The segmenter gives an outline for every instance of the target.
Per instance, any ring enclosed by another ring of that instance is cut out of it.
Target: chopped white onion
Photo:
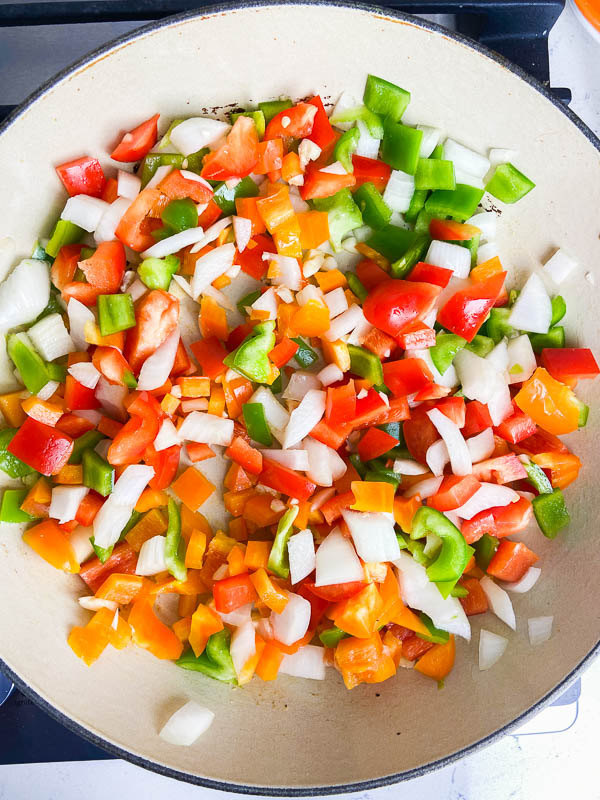
[[[480,581],[480,585],[486,595],[491,611],[509,627],[516,631],[516,621],[513,607],[509,595],[486,574]]]
[[[248,603],[228,613],[216,612],[225,623],[236,626],[240,626],[251,620],[251,614],[253,606],[253,603]]]
[[[483,189],[485,188],[485,184],[481,178],[477,177],[455,165],[454,168],[455,180],[456,184],[465,184],[476,188]]]
[[[514,582],[502,582],[501,585],[507,591],[520,594],[528,592],[537,582],[541,574],[541,569],[534,567],[530,567],[518,581]]]
[[[154,475],[154,469],[146,465],[128,465],[116,482],[113,490],[99,510],[93,522],[93,527],[95,542],[98,547],[108,548],[117,541],[123,528],[129,520],[132,512],[143,490]]]
[[[85,596],[81,596],[78,600],[80,606],[87,610],[95,612],[103,608],[106,608],[112,611],[116,611],[118,608],[118,604],[114,601],[108,600],[101,598],[87,595]]]
[[[284,286],[293,291],[299,291],[302,285],[302,274],[297,258],[264,252],[263,255],[263,260],[276,263],[276,275],[270,278],[275,286]]]
[[[191,248],[191,253],[194,253],[200,250],[205,246],[218,238],[221,232],[232,224],[232,216],[228,216],[220,219],[208,228],[204,233],[204,237]]]
[[[6,331],[23,324],[31,322],[45,309],[48,304],[50,293],[50,280],[48,264],[44,261],[35,259],[25,259],[14,268],[8,277],[0,286],[0,331]]]
[[[467,445],[473,464],[475,464],[490,457],[494,451],[495,447],[494,437],[492,428],[488,428],[480,433],[466,440]]]
[[[528,631],[530,643],[532,646],[536,646],[549,640],[551,636],[554,616],[542,616],[542,617],[528,618]]]
[[[412,197],[415,190],[415,185],[414,176],[408,174],[398,170],[392,170],[391,174],[383,194],[383,199],[387,206],[393,211],[404,213],[409,209]]]
[[[497,214],[493,211],[482,211],[477,213],[467,220],[467,223],[475,226],[479,228],[481,232],[480,242],[494,241],[496,237],[497,227]]]
[[[544,274],[548,276],[557,286],[565,281],[578,266],[577,262],[569,256],[563,250],[558,249],[548,261],[544,265]]]
[[[291,584],[295,585],[312,573],[316,566],[316,557],[313,534],[309,529],[305,529],[291,536],[288,542],[288,553],[290,569],[290,576]]]
[[[289,469],[300,471],[306,471],[309,467],[309,459],[308,454],[305,450],[295,449],[284,450],[276,449],[262,449],[263,456]]]
[[[379,562],[392,561],[398,558],[400,551],[394,528],[394,518],[392,514],[371,512],[359,512],[346,509],[341,512],[352,537],[357,553],[364,562]]]
[[[300,595],[291,592],[287,592],[288,602],[281,613],[272,612],[270,618],[275,639],[285,645],[290,646],[302,638],[308,630],[311,616],[311,606],[310,602]]]
[[[41,400],[48,400],[56,391],[59,387],[58,381],[49,381],[37,392],[36,396]]]
[[[424,125],[416,125],[417,130],[421,130],[423,134],[422,136],[419,153],[420,158],[429,158],[435,148],[439,143],[441,135],[441,131],[436,128]]]
[[[325,334],[325,338],[331,342],[336,341],[346,334],[350,332],[365,320],[362,309],[359,305],[354,304],[332,322],[329,329]]]
[[[472,473],[472,462],[468,448],[460,430],[456,424],[437,409],[434,408],[427,412],[427,415],[446,444],[450,459],[452,470],[455,475],[466,475]]]
[[[337,526],[325,538],[316,552],[316,575],[315,586],[322,586],[362,580],[364,576],[363,568],[350,541],[343,536]]]
[[[234,421],[230,419],[225,419],[216,415],[198,411],[194,411],[187,415],[179,429],[179,435],[181,439],[209,444],[214,444],[226,446],[230,445],[233,438],[234,430]]]
[[[482,482],[480,487],[470,499],[463,505],[455,509],[455,513],[462,519],[470,519],[480,512],[489,508],[509,505],[511,503],[519,500],[519,496],[516,491],[507,486]]]
[[[477,400],[483,404],[487,403],[498,385],[498,373],[492,364],[469,350],[463,348],[455,357],[453,363],[464,394],[468,399]]]
[[[235,246],[231,243],[216,248],[210,251],[196,261],[194,273],[191,283],[191,288],[194,299],[197,299],[202,293],[215,279],[219,277],[231,268],[235,255]]]
[[[451,270],[456,277],[461,278],[468,278],[471,267],[471,255],[468,249],[459,245],[444,241],[437,240],[433,240],[424,259],[426,263],[446,269]]]
[[[509,357],[508,355],[507,340],[503,338],[485,357],[486,361],[494,366],[495,370],[500,373],[505,372],[508,367]]]
[[[524,334],[520,336],[509,340],[507,345],[508,359],[508,363],[507,368],[510,384],[524,381],[531,377],[537,366],[536,356],[533,350],[529,336]]]
[[[330,313],[330,318],[333,319],[343,313],[348,309],[348,302],[343,287],[339,287],[325,294],[324,299]]]
[[[102,217],[109,207],[108,203],[98,198],[82,194],[69,198],[61,215],[61,219],[66,220],[82,228],[88,232],[94,232],[98,226]]]
[[[269,428],[271,432],[280,443],[284,441],[285,431],[288,424],[290,416],[289,412],[285,409],[270,390],[264,386],[260,386],[251,397],[249,403],[260,403],[263,405],[264,413]]]
[[[444,440],[440,439],[433,443],[427,450],[425,458],[427,465],[432,473],[437,476],[443,475],[445,466],[450,460],[448,449]]]
[[[165,383],[172,369],[179,344],[180,338],[179,330],[175,329],[159,347],[156,351],[145,360],[143,364],[139,375],[137,387],[139,391],[151,391],[160,387]]]
[[[472,175],[477,178],[482,179],[490,168],[490,162],[488,158],[468,148],[452,139],[446,139],[444,143],[444,158],[453,162],[457,168]]]
[[[100,372],[94,366],[91,362],[78,362],[69,367],[67,371],[74,379],[87,388],[94,390],[101,376]]]
[[[252,222],[250,219],[237,216],[233,216],[233,226],[237,249],[240,253],[244,251],[252,235]]]
[[[95,318],[93,313],[90,309],[75,298],[71,298],[68,303],[67,308],[67,312],[69,319],[70,336],[76,349],[80,351],[88,349],[90,345],[85,338],[85,325],[91,323],[95,323]]]
[[[405,552],[401,550],[398,558],[393,561],[397,569],[402,598],[406,605],[424,612],[430,617],[436,627],[459,636],[469,641],[471,636],[471,628],[462,606],[457,598],[450,596],[443,598],[436,584],[429,580],[425,567],[417,562]]]
[[[134,200],[140,192],[141,188],[141,178],[129,172],[120,169],[118,170],[117,185],[117,192],[118,196],[132,200]]]
[[[506,638],[481,628],[480,634],[479,647],[479,670],[484,671],[490,669],[501,657],[504,653],[508,644],[508,640]]]
[[[171,419],[165,418],[162,423],[158,433],[154,441],[154,447],[156,451],[161,451],[171,446],[180,444],[181,440],[178,432]]]
[[[512,149],[502,148],[491,148],[488,155],[491,165],[505,164],[507,162],[512,162],[518,154],[518,151]]]
[[[355,108],[359,105],[353,96],[345,90],[340,96],[330,116],[330,120],[334,126],[342,130],[348,130],[353,126],[354,122],[340,122],[334,121],[339,117],[344,115],[348,111]]]
[[[88,560],[94,554],[94,550],[90,540],[93,535],[93,531],[91,527],[78,526],[69,536],[69,542],[74,552],[77,562],[81,564]]]
[[[304,446],[307,457],[308,463],[306,470],[307,477],[312,481],[318,485],[327,487],[332,486],[334,478],[329,455],[331,448],[324,444],[308,436],[304,441]]]
[[[337,365],[332,363],[325,366],[317,375],[318,378],[323,386],[326,387],[338,381],[342,380],[344,374],[340,368]]]
[[[282,395],[283,399],[301,401],[308,391],[312,389],[321,389],[321,383],[317,375],[303,370],[298,370],[293,373],[287,386]]]
[[[157,169],[153,176],[148,182],[144,188],[149,189],[157,187],[165,177],[173,171],[174,167],[173,165],[160,165]]]
[[[427,468],[422,465],[418,462],[410,459],[395,459],[393,467],[394,472],[404,475],[419,475],[427,473]]]
[[[45,361],[51,361],[75,351],[75,346],[68,332],[60,314],[54,313],[44,317],[28,329],[28,335],[36,349]]]
[[[418,494],[423,500],[434,495],[438,491],[443,479],[442,475],[437,477],[427,478],[415,484],[403,494],[406,497],[412,497]]]
[[[499,379],[494,390],[487,403],[488,409],[493,425],[497,426],[514,413],[510,391],[508,384]]]
[[[139,552],[136,568],[136,575],[149,576],[155,575],[166,570],[167,566],[165,558],[165,552],[166,536],[157,535],[145,541],[144,541]]]
[[[248,620],[235,630],[231,638],[230,651],[231,656],[238,680],[241,679],[244,668],[247,663],[256,653],[256,644],[255,629],[251,620]]]
[[[262,319],[274,320],[277,316],[278,301],[275,293],[275,289],[271,287],[261,294],[259,298],[252,304],[251,308],[256,311],[268,312],[268,317]]]
[[[199,705],[193,701],[189,701],[171,716],[159,734],[162,739],[173,745],[188,746],[194,743],[211,725],[214,719],[214,713],[208,709]]]
[[[355,153],[356,155],[373,159],[377,159],[378,157],[380,145],[380,139],[372,137],[365,123],[361,120],[357,120],[356,125],[360,133]]]
[[[94,239],[97,244],[108,241],[113,241],[115,238],[115,232],[123,216],[130,206],[131,202],[127,197],[121,196],[116,199],[106,208],[99,221],[94,231]]]
[[[105,410],[111,415],[123,421],[127,416],[124,404],[125,399],[128,395],[128,389],[123,386],[110,384],[105,378],[101,377],[99,380],[95,390],[95,396]]]
[[[516,329],[530,332],[547,333],[550,326],[552,315],[551,301],[541,278],[537,273],[532,273],[522,289],[513,307],[507,323]]]
[[[202,227],[196,227],[187,229],[159,241],[146,250],[141,254],[144,259],[152,257],[161,258],[175,253],[185,247],[196,243],[204,238],[204,233]]]
[[[318,680],[324,680],[326,672],[325,657],[325,648],[313,645],[306,645],[298,649],[296,653],[284,655],[280,665],[278,674],[284,674],[296,677]]]
[[[312,389],[308,391],[298,406],[292,412],[285,430],[285,434],[283,443],[283,448],[290,448],[297,444],[308,435],[313,428],[317,425],[325,413],[326,395],[324,391]]]
[[[227,134],[231,126],[224,122],[215,119],[203,117],[192,117],[176,125],[171,131],[169,135],[172,144],[182,155],[187,156],[215,143]]]
[[[53,487],[52,491],[49,512],[50,517],[58,520],[59,524],[63,524],[74,520],[80,504],[83,499],[88,493],[89,489],[84,486],[64,486],[61,485]]]
[[[497,243],[494,241],[489,241],[479,246],[477,253],[477,266],[482,264],[499,255]]]

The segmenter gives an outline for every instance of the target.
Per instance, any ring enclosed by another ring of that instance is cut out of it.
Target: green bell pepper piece
[[[349,636],[348,634],[336,626],[324,630],[319,634],[319,638],[322,644],[326,647],[334,648],[343,639]]]
[[[363,481],[368,471],[366,465],[362,461],[360,457],[357,453],[351,453],[349,457],[350,462],[360,476]]]
[[[97,307],[98,311],[100,332],[102,336],[107,336],[136,326],[136,321],[133,302],[130,294],[126,294],[100,295],[97,300]]]
[[[354,201],[350,190],[346,188],[329,197],[312,200],[315,210],[327,212],[331,244],[334,252],[340,252],[342,239],[352,230],[362,226],[363,222],[360,210]]]
[[[36,394],[51,380],[47,366],[35,349],[27,334],[22,332],[8,335],[7,340],[7,353],[15,365],[26,387],[31,394]]]
[[[435,218],[435,215],[428,212],[424,206],[418,213],[414,226],[415,233],[429,233],[429,228],[431,220]],[[431,193],[428,194],[431,196]]]
[[[288,542],[292,532],[292,526],[299,510],[298,506],[291,506],[284,514],[279,521],[276,534],[269,557],[267,566],[269,570],[279,577],[285,579],[289,577],[289,561],[287,547]]]
[[[211,678],[227,683],[235,684],[237,680],[236,673],[230,652],[231,632],[226,628],[209,637],[204,651],[200,656],[196,657],[191,649],[185,652],[175,663],[181,668],[202,673]]]
[[[242,405],[243,418],[246,426],[247,432],[251,439],[269,448],[272,443],[272,436],[266,420],[263,403],[258,402],[253,403],[246,403]]]
[[[254,197],[258,195],[259,191],[258,187],[250,177],[245,177],[237,184],[232,188],[228,188],[225,182],[220,183],[214,191],[213,200],[221,209],[224,215],[236,215],[236,209],[235,200],[238,198]]]
[[[261,295],[261,290],[256,290],[249,293],[240,299],[237,303],[237,307],[241,315],[247,315],[246,307],[250,307]]]
[[[484,571],[486,571],[499,545],[499,539],[486,532],[481,538],[474,543],[475,553],[475,560],[478,567]]]
[[[497,344],[505,337],[509,337],[513,334],[514,329],[508,322],[511,312],[510,308],[500,307],[502,308],[492,308],[486,324],[487,335]]]
[[[46,369],[47,369],[50,380],[55,381],[62,383],[66,380],[67,373],[67,369],[65,365],[58,364],[54,362],[45,362]]]
[[[421,539],[429,533],[434,533],[442,539],[442,548],[437,558],[427,569],[428,578],[433,582],[446,584],[442,593],[444,597],[448,596],[453,586],[461,576],[465,567],[474,551],[472,547],[468,546],[459,529],[455,526],[440,512],[432,508],[422,506],[415,515],[412,526],[411,539]]]
[[[93,536],[90,536],[90,542],[94,550],[95,554],[103,565],[109,559],[112,554],[114,548],[114,544],[107,548],[103,548],[96,545]],[[120,533],[117,543],[123,541],[127,533],[135,526],[142,516],[142,514],[134,510],[128,522]]]
[[[540,494],[532,500],[533,511],[543,535],[550,539],[555,538],[559,531],[569,525],[570,521],[570,516],[565,504],[564,497],[561,490],[557,488],[550,494]]]
[[[510,163],[505,163],[497,166],[491,178],[486,185],[486,191],[501,201],[510,204],[515,203],[535,188],[535,184],[515,167]]]
[[[61,305],[58,299],[60,293],[51,285],[49,300],[47,305],[34,321],[34,323],[51,314],[57,313],[62,315],[64,313],[64,309]]]
[[[368,182],[361,185],[354,193],[354,200],[361,211],[364,223],[373,229],[378,230],[388,225],[392,212],[385,202],[382,196],[373,183]]]
[[[197,207],[193,200],[189,198],[179,198],[171,200],[162,212],[161,217],[163,224],[176,233],[181,232],[188,229],[197,227],[198,223],[198,212]]]
[[[239,372],[250,380],[260,383],[266,383],[271,375],[271,366],[267,355],[275,347],[274,321],[266,321],[255,326],[253,330],[239,346],[225,358],[223,363],[229,367]]]
[[[299,345],[294,357],[295,361],[303,368],[306,368],[310,366],[318,360],[318,356],[315,350],[311,347],[300,337],[292,337],[292,341]]]
[[[373,482],[385,482],[393,485],[395,490],[397,490],[401,482],[401,475],[388,468],[378,466],[377,469],[368,469],[363,479],[363,480]]]
[[[161,259],[153,257],[145,259],[138,267],[138,274],[142,282],[150,289],[160,289],[167,291],[170,285],[173,275],[178,271],[180,264],[179,258],[173,255],[169,255]]]
[[[430,355],[434,365],[440,374],[443,375],[451,365],[456,355],[464,348],[467,343],[465,339],[458,335],[450,333],[438,333],[436,337],[436,344],[429,349]]]
[[[115,469],[93,449],[86,449],[83,453],[82,459],[83,471],[83,485],[88,487],[94,490],[103,497],[107,496],[114,490]]]
[[[467,597],[469,593],[467,589],[463,586],[458,585],[454,586],[450,593],[451,596],[459,598]]]
[[[431,241],[430,235],[424,233],[418,233],[408,248],[400,258],[392,263],[390,271],[392,276],[396,278],[402,278],[406,277],[417,263],[421,261],[427,251]]]
[[[443,159],[444,155],[444,149],[443,144],[439,143],[434,149],[429,157],[431,159]]]
[[[0,506],[0,522],[11,523],[22,523],[31,521],[37,518],[22,510],[21,506],[24,501],[27,494],[28,489],[5,489]]]
[[[376,76],[369,74],[366,82],[363,99],[364,104],[373,112],[384,117],[388,117],[395,121],[400,120],[410,101],[411,97],[411,93],[394,84]]]
[[[426,542],[412,539],[409,535],[404,533],[402,536],[405,546],[415,561],[423,566],[427,567],[431,564],[431,560],[424,552]]]
[[[566,313],[567,308],[566,303],[563,297],[558,295],[551,299],[552,313],[550,327],[553,327],[562,320]]]
[[[41,244],[38,239],[34,244],[34,245],[30,258],[37,260],[52,261],[52,259],[47,253],[45,249]]]
[[[181,169],[184,159],[184,155],[173,153],[148,153],[143,159],[138,170],[138,174],[142,183],[142,188],[144,188],[154,175],[160,166],[171,166],[177,169]]]
[[[76,243],[80,241],[85,235],[85,231],[80,227],[69,221],[60,219],[56,223],[54,230],[46,247],[46,252],[51,258],[55,258],[61,248],[65,245]]]
[[[89,449],[93,450],[100,441],[106,438],[103,434],[96,430],[90,430],[75,439],[72,452],[68,462],[70,464],[81,464],[84,452]]]
[[[419,153],[423,134],[421,130],[404,125],[387,117],[384,123],[384,130],[381,148],[381,159],[395,169],[400,170],[411,175],[415,175],[419,159]]]
[[[482,235],[478,234],[471,239],[459,242],[459,244],[469,250],[471,254],[471,269],[477,266],[477,255],[481,236]]]
[[[259,110],[262,111],[265,121],[267,125],[273,118],[282,111],[288,108],[291,108],[293,104],[291,100],[286,98],[277,100],[265,101],[258,103]]]
[[[470,343],[465,343],[465,349],[467,349],[479,356],[479,357],[484,358],[492,351],[495,345],[494,340],[490,337],[477,334]]]
[[[408,210],[404,214],[404,219],[409,223],[414,223],[423,209],[427,198],[430,192],[426,190],[415,190],[411,199]]]
[[[356,151],[360,137],[360,132],[357,127],[353,127],[343,133],[339,140],[336,143],[334,150],[334,161],[339,161],[347,172],[354,172],[352,160],[352,154]]]
[[[346,273],[346,277],[349,289],[358,299],[363,304],[369,293],[356,274],[350,271]]]
[[[524,467],[527,473],[527,481],[537,490],[539,494],[551,494],[553,490],[552,484],[541,467],[532,461],[528,463],[524,463]]]
[[[248,117],[253,120],[256,128],[259,139],[263,138],[265,133],[266,125],[265,115],[263,111],[259,109],[259,110],[246,111],[242,112],[232,112],[230,115],[232,126],[240,116]]]
[[[456,187],[453,162],[441,159],[419,158],[415,175],[415,190],[454,190]]]
[[[563,348],[565,345],[565,329],[561,326],[555,326],[549,330],[546,334],[536,333],[532,333],[528,334],[533,349],[535,353],[541,353],[542,350],[546,348]]]
[[[168,525],[166,534],[165,549],[165,561],[168,571],[177,581],[185,581],[187,577],[187,570],[185,566],[185,541],[182,537],[181,532],[181,518],[179,508],[173,499],[169,497],[168,504]]]
[[[380,116],[363,105],[352,108],[336,114],[330,118],[330,122],[334,125],[341,123],[346,123],[360,120],[365,124],[372,138],[381,139],[384,135],[384,125]]]
[[[373,385],[383,384],[383,372],[381,360],[373,353],[360,346],[349,344],[348,347],[351,363],[351,372],[367,380]]]
[[[389,261],[393,263],[402,257],[409,249],[414,242],[416,238],[415,232],[407,229],[392,225],[387,225],[374,233],[370,238],[365,241],[366,245],[382,255]]]
[[[429,197],[425,203],[425,208],[433,217],[440,218],[450,217],[455,220],[463,222],[474,214],[477,207],[483,196],[483,190],[464,184],[459,183],[454,190],[435,190]]]
[[[578,427],[585,427],[587,423],[589,415],[589,406],[588,406],[576,398],[575,398],[579,407],[579,412]]]
[[[391,436],[397,440],[399,444],[403,444],[404,440],[402,430],[402,424],[399,422],[389,422],[391,423],[386,423],[376,426],[379,429]]]
[[[427,629],[429,634],[418,633],[417,636],[423,640],[437,644],[446,644],[449,640],[449,634],[448,632],[435,627],[430,617],[423,612],[420,612],[419,617]]]

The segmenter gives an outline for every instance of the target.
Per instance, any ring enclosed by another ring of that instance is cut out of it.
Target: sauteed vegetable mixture
[[[401,122],[411,94],[370,74],[362,102],[344,93],[329,115],[319,95],[298,103],[280,98],[231,115],[228,122],[202,117],[174,120],[160,140],[158,113],[124,136],[105,163],[88,154],[55,169],[69,197],[51,235],[13,269],[10,240],[1,242],[0,325],[6,335],[0,346],[0,467],[15,483],[2,494],[0,521],[27,524],[23,540],[51,566],[80,576],[81,606],[93,614],[67,637],[74,654],[90,666],[109,645],[121,650],[131,642],[185,669],[239,685],[284,674],[320,680],[334,666],[348,688],[386,680],[405,666],[441,683],[455,663],[455,637],[471,638],[469,616],[490,611],[515,629],[510,592],[528,591],[540,576],[535,540],[556,537],[570,522],[563,491],[577,478],[581,462],[558,437],[585,425],[589,409],[575,396],[576,384],[600,372],[590,349],[567,346],[562,320],[568,310],[558,288],[578,267],[562,250],[515,288],[496,246],[497,215],[489,199],[514,204],[535,187],[503,151],[475,152],[432,127]],[[482,630],[479,665],[486,670],[503,654],[507,639]],[[216,495],[222,500],[228,521],[218,529],[203,515]],[[549,637],[552,618],[529,620],[533,643]],[[223,481],[204,475],[221,463]]]

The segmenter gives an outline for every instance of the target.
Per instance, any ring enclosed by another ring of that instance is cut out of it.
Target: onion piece
[[[501,148],[491,148],[488,155],[491,165],[505,164],[507,162],[513,162],[518,155],[518,151],[513,149]]]
[[[87,610],[95,612],[103,608],[106,608],[114,612],[118,609],[118,604],[114,601],[108,600],[93,596],[86,595],[79,597],[78,601],[80,606]]]
[[[309,469],[309,458],[308,454],[305,450],[295,449],[284,450],[278,449],[262,449],[262,453],[264,457],[276,462],[289,469],[300,471],[305,471]]]
[[[394,528],[394,518],[392,514],[371,512],[359,512],[346,509],[341,513],[349,529],[358,555],[364,562],[379,562],[392,561],[399,556],[400,550]]]
[[[514,413],[510,391],[508,384],[498,378],[495,389],[488,400],[487,405],[491,420],[494,426],[500,425],[506,419]]]
[[[302,638],[308,630],[311,616],[311,606],[310,602],[300,595],[291,592],[287,592],[288,602],[281,613],[272,612],[270,618],[275,639],[285,645],[290,646]]]
[[[290,577],[291,583],[293,586],[312,573],[316,566],[316,557],[313,534],[309,529],[305,529],[291,536],[288,542],[288,553],[290,569]]]
[[[50,293],[50,280],[48,264],[44,261],[35,259],[25,259],[14,268],[8,277],[0,286],[0,331],[7,331],[14,327],[34,321],[48,304]]]
[[[528,618],[528,631],[530,643],[533,647],[541,644],[550,639],[552,632],[554,616],[542,616],[542,617]]]
[[[198,411],[194,411],[187,415],[179,429],[179,435],[181,439],[209,444],[214,444],[226,446],[230,445],[234,434],[234,421],[231,419],[225,419],[216,415]]]
[[[91,527],[78,526],[69,536],[69,542],[72,548],[78,563],[82,564],[95,554],[90,539],[93,535],[93,531]]]
[[[507,367],[509,379],[509,384],[522,382],[530,378],[537,366],[536,356],[533,350],[529,336],[525,334],[509,340],[507,345],[508,359],[508,363]]]
[[[231,638],[230,653],[238,680],[241,682],[242,677],[246,663],[256,654],[256,642],[255,629],[251,620],[248,620],[235,630]]]
[[[93,313],[90,309],[75,298],[71,298],[68,303],[67,308],[67,312],[69,319],[70,336],[77,350],[87,350],[90,345],[85,338],[85,325],[91,323],[95,323],[95,317]]]
[[[154,441],[154,447],[156,451],[161,451],[174,445],[178,445],[182,442],[176,427],[170,419],[166,418],[162,422],[158,433]]]
[[[468,249],[456,244],[438,240],[433,240],[424,259],[426,263],[446,269],[451,270],[456,277],[461,278],[468,278],[471,266],[471,255]]]
[[[338,381],[342,380],[344,374],[340,368],[332,363],[324,367],[316,376],[324,387],[328,386]]]
[[[462,519],[470,519],[480,512],[489,508],[508,505],[519,500],[519,496],[517,492],[507,486],[490,483],[482,482],[480,487],[465,504],[455,509],[455,513]]]
[[[251,614],[253,606],[253,603],[248,603],[228,613],[220,612],[216,612],[225,623],[236,626],[240,626],[251,620]]]
[[[441,135],[441,131],[436,128],[424,125],[416,125],[417,130],[421,130],[423,134],[422,136],[419,153],[419,158],[429,158],[431,154],[439,142]]]
[[[172,144],[182,155],[188,156],[216,142],[227,134],[231,126],[224,122],[212,118],[202,117],[192,117],[178,124],[171,130],[169,137]]]
[[[485,359],[468,350],[464,349],[457,353],[453,361],[464,395],[469,399],[477,400],[486,405],[498,384],[498,374],[493,365]]]
[[[101,374],[91,362],[78,362],[69,367],[67,371],[74,379],[87,388],[94,390],[101,376]]]
[[[565,281],[578,266],[577,262],[569,256],[563,250],[558,249],[544,265],[543,271],[557,286]]]
[[[360,132],[360,136],[355,151],[356,155],[373,159],[377,159],[378,157],[381,140],[372,136],[371,135],[365,123],[361,120],[357,120],[356,125]]]
[[[141,188],[141,180],[138,176],[124,170],[120,169],[118,171],[117,184],[117,193],[119,197],[125,198],[130,200],[134,200],[140,192]]]
[[[220,219],[204,231],[204,237],[193,246],[190,252],[194,253],[200,250],[205,246],[218,238],[219,234],[232,224],[232,217],[228,216]]]
[[[275,293],[275,289],[271,287],[261,294],[261,295],[251,306],[252,310],[265,312],[269,313],[267,317],[260,317],[264,320],[273,320],[277,318],[278,299]]]
[[[509,595],[486,574],[480,581],[481,587],[485,593],[490,607],[493,613],[509,627],[513,630],[516,630],[516,621],[513,607]]]
[[[285,430],[289,422],[290,416],[289,412],[285,409],[270,390],[264,386],[260,386],[253,394],[248,402],[253,403],[261,403],[263,406],[265,417],[268,422],[268,426],[271,432],[280,443],[284,441]]]
[[[153,176],[148,182],[145,187],[147,189],[156,188],[166,176],[172,172],[174,168],[173,165],[160,165],[157,169]]]
[[[501,582],[501,587],[507,591],[520,594],[528,592],[537,582],[541,574],[541,568],[531,567],[524,573],[521,579],[515,582]]]
[[[343,536],[337,526],[325,538],[316,552],[316,575],[315,586],[322,586],[363,580],[365,574],[351,542]]]
[[[419,475],[427,473],[427,468],[418,462],[410,459],[395,459],[393,466],[393,471],[403,475]]]
[[[480,246],[477,251],[477,265],[480,265],[498,256],[499,252],[497,243],[494,241],[488,241]]]
[[[319,390],[321,387],[321,383],[317,375],[303,370],[299,370],[294,372],[291,376],[288,384],[282,395],[283,399],[301,401],[309,390]]]
[[[433,443],[427,450],[425,459],[428,467],[433,474],[437,476],[443,475],[445,466],[450,460],[448,449],[444,440],[440,439]],[[427,470],[423,469],[424,473]]]
[[[501,657],[504,653],[508,644],[508,640],[506,638],[481,628],[480,634],[479,647],[479,670],[484,671],[490,669]]]
[[[338,287],[338,288],[329,292],[324,296],[324,300],[329,310],[331,320],[348,310],[348,303],[343,287]]]
[[[243,252],[248,244],[252,234],[252,221],[246,217],[233,216],[233,226],[236,243],[236,245],[238,252]]]
[[[128,465],[116,482],[113,491],[102,505],[93,522],[94,539],[97,546],[107,548],[114,544],[118,539],[122,530],[129,520],[132,512],[143,490],[154,475],[154,469],[146,465]]]
[[[532,273],[522,289],[513,307],[507,323],[516,329],[530,332],[547,333],[550,326],[552,315],[551,301],[541,278],[537,273]]]
[[[354,304],[332,322],[329,329],[325,334],[325,338],[331,342],[338,340],[344,335],[349,333],[365,320],[362,309],[359,305]]]
[[[166,537],[161,535],[156,535],[145,541],[143,543],[139,552],[138,559],[135,571],[137,575],[146,576],[153,576],[168,569],[165,558],[165,551]]]
[[[82,486],[64,486],[60,485],[52,488],[51,501],[49,509],[49,516],[54,519],[58,520],[59,524],[63,524],[74,520],[80,504],[89,491],[88,487]]]
[[[468,148],[452,139],[449,138],[444,141],[444,158],[453,162],[457,168],[472,175],[477,178],[482,179],[491,167],[490,161],[487,157]]]
[[[173,254],[185,247],[196,243],[200,241],[204,238],[204,233],[202,227],[196,227],[184,230],[157,242],[141,254],[144,259],[153,257],[160,258]]]
[[[490,457],[494,451],[495,447],[494,437],[492,428],[488,428],[480,433],[466,440],[466,443],[470,453],[473,464],[475,464]]]
[[[28,329],[27,333],[35,348],[45,361],[51,361],[75,351],[75,345],[65,326],[61,314],[53,313],[43,318]]]
[[[302,283],[302,273],[297,259],[287,256],[283,256],[273,253],[264,252],[263,255],[263,260],[276,263],[277,267],[277,274],[271,278],[272,283],[277,286],[284,286],[293,291],[297,291],[301,289]]]
[[[404,213],[409,209],[412,197],[415,190],[415,185],[414,176],[398,170],[392,170],[383,195],[383,199],[387,206],[393,211]]]
[[[279,668],[279,674],[284,674],[296,677],[318,680],[324,680],[326,672],[325,655],[325,648],[313,645],[306,645],[298,649],[296,653],[284,655]]]
[[[127,387],[110,384],[103,376],[99,380],[95,390],[95,396],[105,410],[111,415],[120,420],[124,420],[127,415],[124,404],[125,399],[128,395],[128,391]]]
[[[222,275],[232,266],[235,255],[235,246],[231,243],[216,248],[210,251],[196,261],[194,273],[191,283],[192,296],[196,299],[201,295],[205,288],[209,286],[214,280]]]
[[[427,478],[417,483],[413,484],[413,486],[404,493],[404,497],[412,497],[418,494],[423,500],[433,495],[438,491],[443,479],[443,475],[437,477]]]
[[[189,701],[171,716],[158,735],[168,743],[175,745],[188,746],[194,743],[211,725],[214,719],[214,713],[208,709],[199,705],[193,701]]]
[[[142,366],[138,379],[138,385],[137,387],[139,391],[151,391],[160,387],[166,382],[172,370],[180,339],[179,329],[175,329],[159,347],[156,351],[145,360]]]
[[[309,390],[300,403],[292,412],[285,430],[284,440],[282,444],[285,449],[292,447],[297,444],[309,434],[322,418],[325,412],[326,398],[326,392],[319,390]]]
[[[497,372],[502,373],[508,368],[509,359],[506,339],[502,339],[491,351],[487,356],[485,356],[486,361],[493,365]]]
[[[101,199],[87,195],[79,194],[68,199],[61,215],[61,219],[66,220],[82,228],[88,232],[94,232],[98,226],[102,217],[109,208],[109,204]]]
[[[497,214],[493,211],[482,211],[477,213],[467,220],[467,224],[473,225],[479,228],[481,232],[481,242],[493,241],[496,237],[497,229]]]
[[[324,444],[308,436],[304,441],[304,446],[308,461],[306,472],[308,478],[315,483],[320,486],[328,487],[332,486],[334,478],[329,455],[330,448]]]
[[[472,463],[470,454],[464,438],[457,425],[437,409],[434,408],[427,412],[427,415],[436,428],[446,445],[450,457],[450,461],[453,473],[460,476],[472,473]]]

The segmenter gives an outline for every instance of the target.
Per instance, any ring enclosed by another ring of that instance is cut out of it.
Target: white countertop
[[[335,797],[359,800],[506,800],[553,800],[560,797],[572,797],[576,784],[587,787],[581,796],[586,800],[599,800],[600,792],[596,777],[598,726],[598,710],[600,706],[600,659],[583,675],[581,698],[577,704],[546,709],[516,735],[507,735],[499,742],[455,764],[410,782],[376,790]],[[159,776],[118,760],[110,761],[78,762],[0,766],[0,800],[105,800],[112,797],[140,797],[148,800],[232,800],[241,796],[190,786]],[[573,94],[571,107],[596,133],[600,135],[600,44],[587,34],[568,5],[550,34],[551,85],[571,87]]]

